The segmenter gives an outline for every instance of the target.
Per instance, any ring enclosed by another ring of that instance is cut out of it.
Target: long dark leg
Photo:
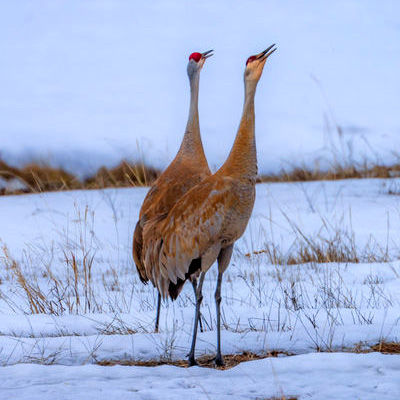
[[[220,324],[220,313],[221,293],[221,289],[222,277],[223,273],[219,272],[218,274],[216,291],[215,292],[216,311],[217,317],[217,352],[215,360],[216,365],[220,366],[224,365],[223,356],[222,358],[221,351],[221,345]]]
[[[156,333],[160,332],[159,331],[159,320],[160,316],[161,300],[161,295],[159,291],[158,293],[158,299],[156,315],[155,330]]]
[[[199,322],[200,310],[200,306],[203,298],[202,293],[202,288],[205,275],[205,273],[201,271],[198,287],[197,285],[196,296],[196,303],[195,316],[192,341],[191,348],[191,349],[188,356],[188,360],[189,366],[197,365],[196,361],[195,360],[195,347],[197,335],[198,326]]]
[[[220,321],[220,315],[221,293],[221,289],[222,277],[224,272],[229,264],[232,255],[233,245],[232,245],[224,249],[222,249],[218,257],[218,273],[217,284],[215,294],[216,307],[217,319],[217,352],[215,362],[217,366],[223,366],[224,364],[223,358],[221,352],[221,344]]]
[[[192,286],[194,291],[195,299],[197,298],[197,278],[192,278]],[[199,319],[200,331],[203,332],[203,328],[202,317],[203,319],[201,312],[200,313]]]

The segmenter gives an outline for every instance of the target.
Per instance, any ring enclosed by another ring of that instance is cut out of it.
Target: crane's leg
[[[197,297],[197,278],[193,277],[191,281],[194,292],[195,300]],[[203,332],[203,328],[202,317],[203,319],[201,312],[200,313],[199,319],[200,331]]]
[[[157,307],[156,316],[155,329],[155,333],[158,333],[159,331],[159,320],[160,316],[161,300],[161,295],[159,291],[158,294],[158,298]]]
[[[224,364],[223,358],[221,352],[221,345],[220,322],[220,315],[221,293],[221,289],[222,277],[224,272],[228,266],[232,255],[233,245],[232,245],[224,249],[222,249],[218,257],[218,273],[217,284],[215,294],[216,307],[217,319],[217,352],[215,360],[215,364],[218,366],[223,366]]]
[[[204,280],[205,274],[205,272],[201,272],[196,292],[196,303],[195,316],[192,341],[191,348],[191,349],[188,356],[188,362],[189,366],[197,365],[196,361],[195,360],[195,347],[199,322],[200,308],[201,303],[203,298],[202,293],[202,288]]]

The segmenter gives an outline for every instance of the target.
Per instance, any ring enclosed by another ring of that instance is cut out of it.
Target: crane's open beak
[[[277,48],[275,44],[274,44],[270,46],[269,47],[259,54],[258,54],[256,59],[262,61],[268,58],[271,54],[277,50]]]
[[[202,58],[205,59],[206,59],[212,56],[213,55],[212,51],[213,53],[213,50],[208,50],[210,51],[207,51],[203,53],[202,54]]]

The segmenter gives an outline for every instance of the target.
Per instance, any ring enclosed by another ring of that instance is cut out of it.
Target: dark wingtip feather
[[[176,300],[176,299],[181,291],[186,280],[192,275],[198,271],[201,267],[201,258],[197,258],[192,260],[188,271],[185,275],[185,279],[183,280],[179,278],[178,279],[176,284],[170,282],[168,290],[169,295],[172,300]]]

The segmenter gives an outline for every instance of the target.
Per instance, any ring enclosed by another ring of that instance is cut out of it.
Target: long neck
[[[254,100],[257,82],[245,80],[245,97],[243,111],[238,131],[231,151],[227,159],[219,171],[222,174],[238,178],[255,178],[257,174],[257,161],[255,135],[255,123]]]
[[[185,132],[179,151],[178,150],[177,158],[189,158],[193,161],[195,160],[199,163],[204,165],[205,169],[209,167],[205,156],[200,134],[199,116],[198,109],[199,86],[200,72],[199,70],[189,74],[190,88],[190,101],[189,114]]]

